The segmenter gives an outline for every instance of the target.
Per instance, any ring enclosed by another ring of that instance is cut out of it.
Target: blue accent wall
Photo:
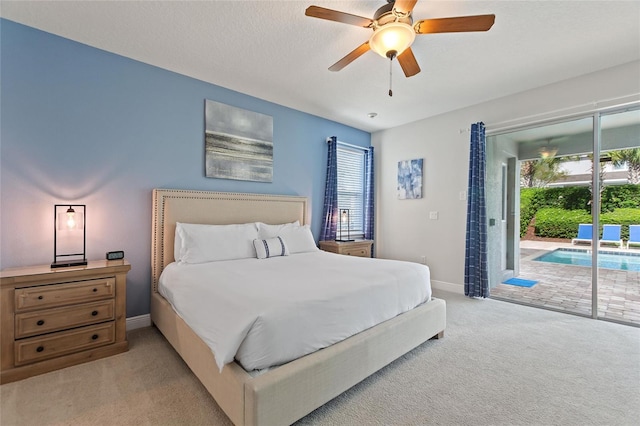
[[[150,275],[151,207],[152,188],[190,189],[306,196],[310,198],[312,229],[317,240],[321,223],[326,162],[326,137],[336,135],[339,140],[364,147],[370,145],[371,135],[363,131],[139,62],[6,20],[0,21],[0,126],[0,268],[49,264],[53,259],[53,204],[87,204],[87,259],[103,259],[107,251],[123,249],[132,266],[127,285],[127,317],[149,313]],[[273,183],[263,183],[204,178],[204,108],[205,98],[272,116],[274,149]]]

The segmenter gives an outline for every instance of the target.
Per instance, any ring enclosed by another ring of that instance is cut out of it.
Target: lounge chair
[[[627,249],[629,249],[631,245],[638,246],[640,246],[640,225],[629,225],[629,238],[627,242]]]
[[[577,237],[572,239],[572,244],[581,243],[591,243],[593,234],[593,228],[592,224],[579,224],[578,233]]]
[[[600,239],[600,245],[605,244],[613,244],[619,247],[622,247],[621,230],[621,225],[605,224],[603,227],[603,232],[602,239]]]

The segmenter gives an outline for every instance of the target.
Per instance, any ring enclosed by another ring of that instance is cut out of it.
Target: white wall
[[[464,264],[466,221],[466,201],[460,199],[460,193],[467,190],[469,143],[468,129],[473,122],[484,121],[489,134],[500,129],[574,113],[586,112],[632,101],[640,101],[640,60],[608,69],[430,118],[372,134],[372,144],[376,150],[376,253],[378,257],[420,262],[423,255],[430,267],[434,287],[462,291],[464,280]],[[416,200],[398,200],[396,188],[397,161],[424,158],[423,198]],[[439,212],[438,220],[429,220],[429,212]]]

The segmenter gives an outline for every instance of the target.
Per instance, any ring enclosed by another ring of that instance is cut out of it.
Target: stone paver
[[[536,285],[530,288],[501,284],[491,289],[491,296],[523,303],[591,316],[592,291],[591,286],[591,268],[587,267],[534,261],[532,259],[557,248],[572,247],[571,243],[561,243],[538,241],[521,241],[521,257],[519,278],[539,281]],[[627,322],[640,326],[640,272],[613,270],[600,268],[598,284],[598,317]]]

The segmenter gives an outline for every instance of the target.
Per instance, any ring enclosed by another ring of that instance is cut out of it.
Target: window
[[[365,150],[338,143],[337,150],[337,165],[338,207],[340,212],[345,209],[349,209],[349,217],[348,229],[350,238],[364,238],[364,197],[365,175]],[[337,230],[337,238],[347,238],[347,230],[346,223],[338,223]],[[342,232],[345,235],[340,235],[340,227],[342,224]],[[342,220],[340,214],[338,220]]]

